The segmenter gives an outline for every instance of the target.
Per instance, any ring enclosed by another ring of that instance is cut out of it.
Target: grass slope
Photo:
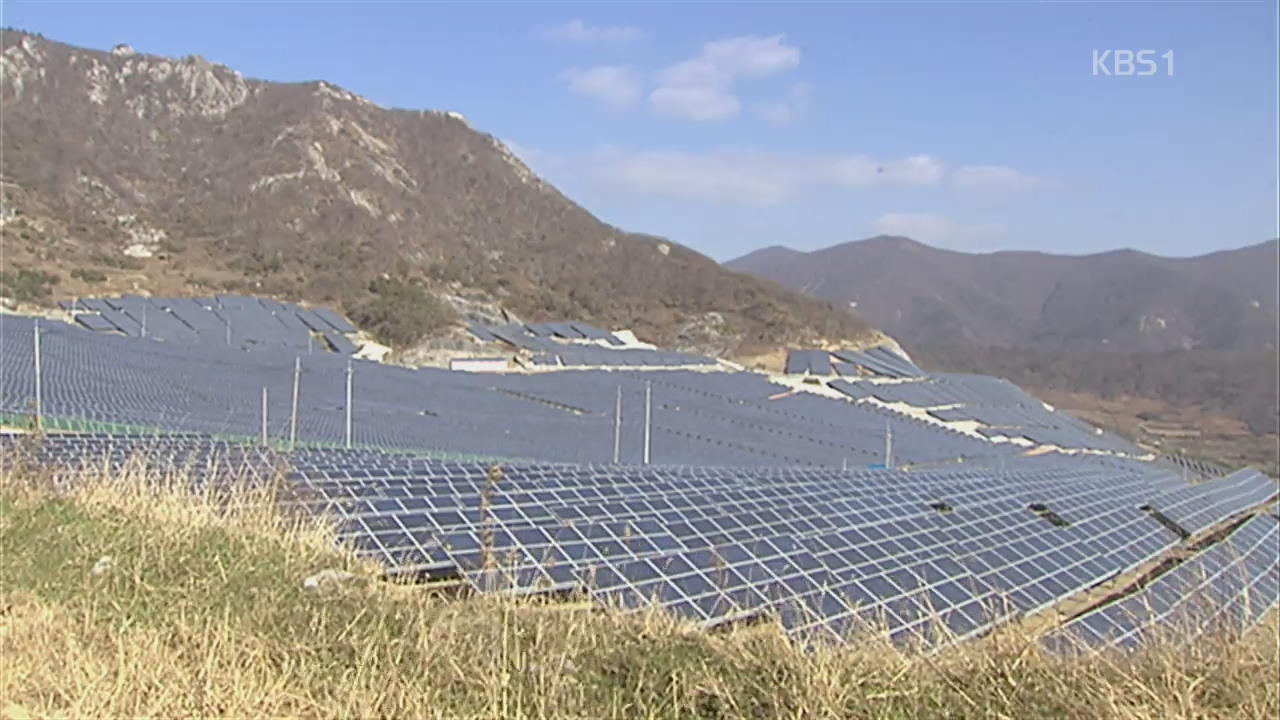
[[[239,488],[216,497],[190,495],[177,484],[128,472],[109,478],[89,472],[68,491],[55,491],[48,477],[7,466],[0,476],[0,717],[258,717],[691,718],[1026,718],[1208,718],[1275,717],[1280,710],[1274,673],[1278,662],[1274,622],[1242,638],[1224,637],[1189,648],[1156,647],[1135,655],[1068,658],[1045,656],[1030,639],[1003,635],[929,656],[867,642],[845,651],[800,652],[771,626],[722,634],[702,634],[661,614],[622,615],[578,606],[470,598],[378,582],[374,569],[333,548],[328,528],[279,516],[268,491]],[[326,568],[351,572],[354,580],[316,592],[304,588],[304,579]]]

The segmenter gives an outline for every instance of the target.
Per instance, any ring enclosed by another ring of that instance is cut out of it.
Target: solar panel
[[[122,311],[115,309],[104,310],[100,313],[101,317],[125,334],[131,337],[141,337],[142,333],[141,324]]]
[[[335,330],[342,333],[354,333],[358,331],[356,327],[332,310],[324,307],[311,308],[312,313],[327,323]]]
[[[84,298],[79,299],[78,303],[81,308],[93,311],[100,312],[113,309],[106,303],[103,300],[94,298]]]
[[[599,328],[585,323],[577,322],[572,322],[568,324],[581,335],[585,338],[590,339],[598,339],[600,340],[612,338],[611,334]]]
[[[332,331],[328,331],[323,335],[334,352],[345,355],[350,355],[357,352],[357,348],[351,341],[341,334]]]
[[[1070,650],[1082,647],[1133,647],[1149,636],[1165,635],[1172,631],[1189,641],[1214,628],[1239,631],[1252,625],[1280,602],[1280,555],[1275,551],[1280,539],[1275,515],[1258,515],[1248,520],[1229,536],[1161,574],[1137,592],[1083,614],[1047,636],[1045,642],[1051,649]]]
[[[489,342],[496,341],[498,338],[486,328],[476,323],[469,323],[468,330],[474,337],[483,342]]]
[[[75,316],[76,322],[86,328],[93,331],[115,331],[117,327],[99,315],[87,313],[80,313]]]
[[[829,354],[824,351],[811,351],[809,359],[809,369],[812,374],[821,375],[829,375],[833,374],[833,369]]]
[[[790,350],[787,356],[785,370],[786,374],[803,374],[809,371],[809,356],[808,351],[800,350]]]
[[[318,316],[308,308],[295,308],[295,316],[312,332],[322,332],[332,330],[332,326]]]

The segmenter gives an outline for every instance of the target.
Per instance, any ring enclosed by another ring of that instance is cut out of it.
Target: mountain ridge
[[[725,270],[716,261],[670,240],[620,230],[604,223],[535,174],[494,136],[473,129],[461,114],[452,111],[387,109],[324,80],[284,83],[246,78],[234,70],[193,55],[178,59],[138,53],[123,45],[109,52],[79,48],[18,31],[4,30],[0,66],[0,96],[6,107],[0,142],[5,158],[2,190],[7,269],[48,273],[60,298],[149,291],[155,294],[252,293],[350,308],[370,300],[374,281],[387,275],[438,293],[499,306],[528,321],[572,318],[610,327],[627,327],[656,342],[737,350],[830,340],[857,344],[877,337],[861,318],[769,283]]]
[[[808,252],[756,251],[725,263],[726,267],[756,275],[845,307],[851,304],[873,324],[908,345],[933,346],[969,345],[1032,348],[1040,350],[1113,350],[1154,351],[1199,348],[1219,350],[1276,349],[1277,303],[1275,275],[1280,239],[1186,258],[1163,257],[1128,248],[1084,255],[1056,255],[1035,251],[1012,250],[975,254],[937,248],[903,237],[878,236]]]

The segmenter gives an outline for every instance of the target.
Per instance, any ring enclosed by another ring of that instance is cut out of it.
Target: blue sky
[[[7,2],[2,23],[69,43],[104,49],[126,42],[141,52],[171,55],[199,54],[253,77],[279,81],[329,80],[385,106],[458,111],[476,128],[505,140],[537,171],[599,217],[624,229],[664,235],[723,261],[773,243],[809,250],[889,231],[958,250],[1033,249],[1074,255],[1125,246],[1179,257],[1250,244],[1277,236],[1277,11],[1275,2],[888,3],[734,4],[215,2]],[[1093,53],[1104,50],[1155,50],[1156,74],[1144,77],[1095,75]],[[1162,54],[1173,50],[1172,76]]]

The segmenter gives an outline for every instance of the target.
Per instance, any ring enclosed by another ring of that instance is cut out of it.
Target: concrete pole
[[[647,466],[650,462],[651,438],[651,382],[646,380],[645,397],[645,416],[644,435],[643,464]]]
[[[39,321],[35,320],[33,327],[34,332],[33,343],[35,382],[35,423],[37,430],[41,430],[43,426],[42,411],[42,367],[40,349],[40,332]]]
[[[231,329],[230,318],[229,316],[224,320],[225,324],[225,332],[226,344],[229,346],[231,343]]]
[[[622,402],[622,396],[621,387],[618,386],[617,391],[615,411],[614,433],[613,454],[613,462],[616,466],[620,461],[621,418]]]
[[[296,444],[297,416],[299,396],[300,370],[300,357],[296,357],[295,362],[293,378],[290,429],[290,448],[292,449]]]
[[[885,454],[884,463],[886,468],[893,468],[892,453],[892,432],[890,423],[886,423],[885,440]]]
[[[266,445],[268,438],[268,390],[265,386],[262,388],[261,405],[261,430],[260,439],[262,445]]]
[[[345,423],[345,447],[350,450],[352,442],[352,384],[353,368],[350,360],[348,360],[346,378],[346,395],[345,410],[346,414]]]
[[[145,303],[142,308],[141,336],[141,337],[145,339],[147,335],[147,309]]]

